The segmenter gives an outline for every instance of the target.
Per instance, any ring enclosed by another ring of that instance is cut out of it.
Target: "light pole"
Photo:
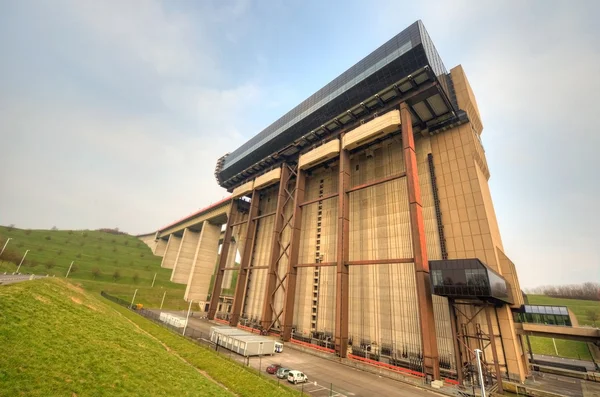
[[[66,278],[68,278],[68,276],[74,263],[74,261],[72,261],[70,265],[67,273],[65,277]]]
[[[189,304],[188,310],[187,313],[186,320],[183,331],[183,336],[185,336],[185,332],[188,324],[191,307],[193,300],[191,300]]]
[[[474,349],[476,355],[478,368],[480,385],[481,387],[481,395],[482,397],[486,397],[485,389],[484,384],[484,379],[482,369],[481,361],[480,357],[480,353],[484,353],[479,349]]]
[[[130,305],[130,309],[131,309],[134,303],[134,301],[138,290],[137,288],[134,292],[134,293],[131,304]]]
[[[156,277],[157,273],[155,273],[152,283],[152,287],[154,287]]]
[[[166,290],[163,295],[160,307],[160,310],[162,310],[163,305],[165,298],[166,294]]]
[[[26,251],[20,262],[16,271],[16,273],[19,273],[19,270],[26,256],[29,251],[30,250],[26,250]]]
[[[259,345],[259,376],[262,370],[262,356],[263,346],[263,342],[260,342]]]
[[[8,238],[5,243],[1,251],[0,252],[0,256],[1,256],[5,249],[8,243],[12,238]]]

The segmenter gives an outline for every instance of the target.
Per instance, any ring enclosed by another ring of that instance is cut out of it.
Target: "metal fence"
[[[289,387],[300,395],[311,395],[317,397],[344,397],[354,394],[331,383],[325,382],[319,383],[312,381],[295,385],[288,383],[286,379],[281,379],[267,374],[266,369],[270,364],[277,360],[262,356],[252,357],[244,357],[221,346],[217,346],[214,342],[210,341],[210,333],[200,330],[188,325],[185,329],[185,337],[198,344],[212,349],[222,357],[247,366],[248,370],[268,381]],[[142,308],[138,309],[131,302],[108,294],[102,291],[100,295],[111,301],[129,309],[136,313],[182,336],[185,328],[171,325],[160,320],[160,312],[150,310]],[[196,315],[190,313],[190,317],[194,318],[204,318]]]

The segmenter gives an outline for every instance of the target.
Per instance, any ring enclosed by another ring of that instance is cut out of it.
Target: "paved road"
[[[43,276],[39,275],[19,274],[21,275],[4,274],[0,274],[0,285],[5,285],[20,282],[35,279],[48,277],[45,275]]]
[[[320,397],[330,396],[330,390],[335,397],[362,397],[380,396],[433,397],[439,394],[404,383],[352,368],[348,366],[290,348],[287,343],[284,352],[271,356],[265,356],[260,359],[256,357],[250,358],[250,365],[256,369],[260,366],[265,375],[275,377],[264,372],[267,366],[272,363],[277,363],[289,368],[303,371],[308,377],[310,383],[293,386],[313,396]],[[210,327],[217,325],[204,319],[191,317],[187,326],[209,335]],[[242,362],[244,358],[232,352],[231,358]],[[182,316],[186,315],[181,312],[170,312]]]

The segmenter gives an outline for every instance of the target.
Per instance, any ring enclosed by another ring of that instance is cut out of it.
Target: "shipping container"
[[[250,333],[234,327],[211,327],[211,331],[210,340],[220,346],[244,356],[270,355],[274,354],[276,341],[270,338]]]

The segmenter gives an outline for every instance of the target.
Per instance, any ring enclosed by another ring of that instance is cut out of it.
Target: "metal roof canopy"
[[[459,113],[450,77],[421,21],[417,21],[325,86],[233,152],[218,160],[215,175],[220,185],[230,189],[284,161],[287,157],[294,156],[305,148],[317,145],[325,139],[355,127],[364,121],[391,109],[403,100],[410,106],[415,133],[448,128],[451,123],[460,122],[458,117],[465,118],[464,112]]]

